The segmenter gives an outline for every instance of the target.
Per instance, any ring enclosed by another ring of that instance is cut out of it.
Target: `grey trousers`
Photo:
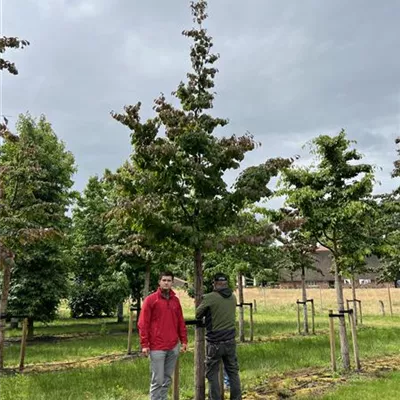
[[[221,400],[221,394],[219,380],[219,370],[221,359],[223,363],[226,373],[229,377],[230,391],[230,400],[242,400],[241,389],[239,374],[239,370],[236,352],[236,345],[235,340],[231,342],[217,343],[211,343],[207,342],[206,347],[206,375],[209,385],[209,400]]]
[[[151,369],[150,400],[167,400],[169,387],[171,385],[172,377],[174,371],[180,348],[179,342],[172,350],[158,350],[150,351]]]

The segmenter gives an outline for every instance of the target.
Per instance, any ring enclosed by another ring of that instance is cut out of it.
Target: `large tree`
[[[5,320],[7,311],[11,275],[14,264],[14,259],[15,255],[13,249],[9,247],[8,241],[11,231],[7,229],[0,229],[0,269],[3,273],[2,287],[0,305],[0,369],[3,369],[4,358],[3,356],[4,344]],[[17,75],[18,71],[15,64],[3,58],[4,52],[8,49],[22,48],[30,44],[28,41],[20,39],[16,37],[2,37],[0,40],[0,71],[6,70],[12,74]],[[9,168],[0,167],[0,221],[2,225],[4,219],[10,216],[6,207],[8,203],[5,192],[3,182],[4,174],[9,174]],[[5,121],[0,121],[0,137],[7,141],[17,141],[18,137],[10,132],[7,126],[8,121],[2,114],[0,117]],[[15,198],[13,193],[10,198]]]
[[[115,263],[110,261],[107,252],[107,248],[110,244],[107,215],[112,206],[110,188],[103,180],[96,177],[90,177],[83,194],[79,198],[73,210],[73,254],[74,258],[73,277],[69,300],[72,316],[77,317],[97,317],[103,315],[112,315],[116,312],[117,308],[129,295],[128,282],[127,278],[123,272],[117,270]]]
[[[4,168],[3,185],[5,200],[3,204],[4,222],[7,226],[7,244],[13,249],[15,256],[15,264],[11,281],[9,304],[10,311],[17,315],[29,315],[30,329],[32,335],[33,320],[49,321],[54,318],[60,299],[66,294],[68,267],[67,237],[65,235],[69,227],[69,219],[66,213],[74,194],[71,188],[73,184],[72,178],[75,168],[73,155],[65,149],[65,145],[58,139],[51,126],[44,116],[36,120],[29,115],[21,115],[17,123],[18,141],[14,142],[7,141],[0,147],[0,166]]]
[[[370,201],[374,180],[372,165],[358,162],[362,157],[358,151],[351,148],[351,142],[347,138],[345,132],[341,131],[338,135],[331,137],[327,135],[321,135],[312,141],[312,152],[316,158],[316,165],[309,167],[302,167],[290,168],[285,171],[283,182],[286,190],[288,206],[299,211],[301,217],[305,219],[304,227],[318,243],[330,250],[333,257],[333,262],[338,310],[340,314],[345,310],[342,286],[342,277],[354,264],[356,259],[360,264],[371,252],[372,247],[367,234],[374,208]],[[342,360],[344,369],[350,369],[349,350],[344,315],[339,321],[339,328]]]
[[[381,195],[377,202],[379,219],[375,225],[375,236],[381,239],[378,244],[377,253],[383,263],[383,267],[380,279],[385,282],[393,282],[397,288],[400,277],[400,191],[400,185],[390,193]],[[394,162],[394,168],[392,172],[392,178],[400,178],[400,158]],[[395,142],[399,146],[400,138],[397,138]],[[400,149],[397,147],[397,153],[400,157]]]
[[[189,55],[193,66],[186,83],[181,82],[174,94],[180,103],[180,108],[168,102],[163,94],[155,102],[154,109],[157,115],[145,122],[140,121],[140,103],[125,107],[125,112],[121,114],[113,113],[113,117],[131,130],[131,138],[133,149],[131,157],[132,165],[131,174],[125,176],[125,183],[131,192],[130,208],[143,231],[159,239],[169,238],[191,249],[194,260],[195,292],[195,305],[199,306],[203,293],[203,253],[211,244],[210,235],[216,234],[222,227],[233,224],[238,213],[248,201],[252,202],[271,195],[271,190],[266,187],[270,179],[278,173],[279,168],[289,165],[290,161],[281,159],[268,160],[260,166],[248,168],[242,172],[232,188],[228,188],[224,178],[225,171],[238,168],[246,153],[254,149],[256,145],[252,135],[221,137],[214,136],[215,129],[229,123],[226,119],[214,117],[206,112],[213,107],[214,94],[214,80],[217,70],[214,66],[219,56],[212,52],[213,43],[205,28],[207,1],[199,0],[190,4],[195,27],[182,33],[194,41]],[[195,336],[196,372],[195,395],[196,400],[204,399],[205,393],[204,370],[204,328],[197,327]]]

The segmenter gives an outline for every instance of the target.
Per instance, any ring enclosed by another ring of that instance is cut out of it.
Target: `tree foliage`
[[[117,271],[115,264],[108,259],[107,248],[110,243],[108,232],[108,224],[106,216],[112,205],[110,197],[109,185],[97,177],[91,177],[83,193],[73,210],[73,255],[74,259],[73,278],[69,300],[72,316],[77,317],[98,317],[102,315],[112,315],[116,312],[118,304],[128,297],[129,293],[127,276],[121,271]]]
[[[361,263],[371,252],[371,245],[368,228],[371,224],[371,217],[374,213],[374,204],[370,201],[374,182],[373,168],[370,164],[356,163],[363,157],[354,149],[350,149],[351,142],[346,138],[346,132],[342,131],[336,136],[332,137],[325,135],[320,136],[311,142],[314,146],[312,150],[317,159],[318,163],[315,167],[302,167],[287,169],[284,176],[283,183],[288,196],[287,203],[289,207],[299,210],[301,215],[304,219],[304,228],[317,242],[331,251],[342,272],[357,260]]]
[[[65,215],[74,195],[71,189],[73,183],[72,176],[75,171],[74,158],[55,134],[49,122],[43,116],[37,121],[29,115],[21,115],[17,124],[18,142],[5,141],[0,148],[0,166],[2,170],[3,197],[0,212],[0,235],[2,243],[16,255],[16,261],[11,282],[10,299],[9,307],[12,313],[26,315],[39,320],[50,320],[54,317],[60,298],[66,294],[66,289],[68,266],[66,252],[68,241],[65,235],[69,227],[69,218]]]
[[[358,151],[350,147],[351,143],[347,138],[345,132],[341,131],[338,135],[332,137],[325,135],[321,135],[312,141],[312,152],[316,157],[316,165],[309,167],[300,167],[288,169],[284,173],[283,183],[287,196],[287,205],[293,209],[297,209],[304,220],[304,228],[314,240],[330,250],[334,259],[335,281],[338,309],[340,313],[344,310],[344,301],[342,287],[342,275],[356,266],[364,264],[366,257],[371,254],[373,247],[369,235],[374,208],[370,200],[374,182],[373,169],[371,165],[359,162],[362,157]],[[350,367],[348,344],[344,317],[339,319],[342,362],[345,369]]]

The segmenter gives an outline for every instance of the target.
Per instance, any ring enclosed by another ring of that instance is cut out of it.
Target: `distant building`
[[[334,284],[335,280],[334,275],[331,270],[332,266],[332,256],[330,250],[324,247],[318,247],[314,256],[315,260],[315,269],[308,269],[305,274],[307,287],[311,287],[334,288]],[[301,288],[301,271],[292,272],[288,270],[284,269],[279,272],[279,286],[283,288]],[[357,274],[356,277],[356,283],[358,287],[378,287],[383,285],[378,283],[378,273],[368,272],[369,273]],[[380,262],[376,256],[372,256],[367,259],[367,266],[369,270],[378,271]],[[351,286],[351,281],[347,278],[343,278],[343,287]]]

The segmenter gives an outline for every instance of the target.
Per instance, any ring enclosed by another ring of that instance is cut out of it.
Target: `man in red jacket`
[[[150,355],[151,365],[151,373],[150,400],[167,400],[168,390],[172,380],[172,376],[181,345],[184,352],[187,348],[187,331],[183,316],[181,305],[179,300],[171,289],[174,277],[172,272],[167,271],[160,273],[159,287],[156,292],[145,298],[140,315],[138,325],[142,350],[146,356]]]

